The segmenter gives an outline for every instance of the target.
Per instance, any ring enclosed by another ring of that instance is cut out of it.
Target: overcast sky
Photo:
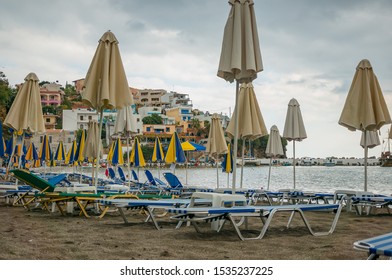
[[[234,110],[235,96],[235,85],[216,77],[224,28],[230,8],[227,0],[147,0],[77,0],[59,1],[55,0],[15,1],[0,0],[0,71],[5,73],[11,85],[21,83],[28,73],[35,72],[40,80],[57,81],[63,85],[85,76],[101,36],[108,30],[112,31],[120,42],[119,46],[129,85],[136,88],[159,88],[189,94],[195,108],[211,112],[222,112],[228,114]],[[253,83],[267,129],[276,124],[282,135],[288,102],[295,97],[300,104],[308,138],[296,144],[297,157],[363,156],[363,150],[359,144],[361,132],[352,132],[339,125],[338,121],[357,65],[364,58],[369,59],[378,78],[391,114],[392,112],[392,0],[331,0],[327,1],[305,0],[254,0],[264,70]],[[383,147],[379,146],[369,150],[369,155],[379,156]],[[388,127],[383,126],[380,139],[385,139]],[[288,144],[288,157],[292,156],[292,143]]]

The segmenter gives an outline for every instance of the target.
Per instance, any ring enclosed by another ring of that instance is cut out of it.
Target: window
[[[166,127],[165,130],[166,132],[170,132],[170,128],[168,127]]]
[[[83,121],[83,116],[81,114],[80,119],[80,121]]]
[[[147,132],[150,132],[151,130],[150,126],[149,128],[148,126],[146,129]]]
[[[46,123],[50,123],[50,118],[46,118]]]
[[[88,119],[91,120],[92,120],[92,116],[88,116]]]

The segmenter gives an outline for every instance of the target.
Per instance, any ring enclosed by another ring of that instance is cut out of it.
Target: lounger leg
[[[122,208],[119,207],[118,210],[120,214],[123,219],[125,224],[128,224],[129,223],[124,213]]]

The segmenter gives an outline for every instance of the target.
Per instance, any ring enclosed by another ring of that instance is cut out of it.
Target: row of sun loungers
[[[98,191],[90,192],[89,185],[72,185],[64,175],[52,176],[46,180],[29,172],[21,170],[13,170],[12,172],[16,178],[30,185],[4,191],[15,195],[20,204],[28,208],[30,203],[34,201],[44,209],[50,211],[51,205],[56,205],[60,213],[66,215],[64,207],[72,203],[80,211],[80,215],[90,218],[89,209],[96,209],[101,219],[112,207],[123,217],[124,223],[128,223],[127,211],[132,210],[141,211],[147,214],[146,222],[151,221],[156,229],[162,229],[157,219],[163,216],[168,216],[171,221],[176,221],[176,228],[186,225],[192,225],[198,232],[202,232],[200,225],[207,222],[211,222],[211,230],[221,231],[226,222],[230,223],[241,240],[261,239],[265,236],[273,220],[283,217],[277,213],[288,213],[287,228],[290,228],[295,215],[299,215],[309,233],[314,236],[320,236],[332,234],[336,228],[342,208],[355,208],[358,215],[364,214],[362,210],[365,206],[370,209],[381,208],[389,208],[392,202],[392,197],[361,192],[337,191],[333,194],[315,193],[308,193],[296,190],[280,190],[276,192],[265,192],[257,189],[238,190],[222,189],[213,191],[209,189],[185,188],[175,176],[171,183],[164,187],[162,182],[151,182],[157,178],[151,176],[145,186],[150,185],[159,189],[173,188],[177,191],[158,195],[139,192],[133,194],[125,184],[107,184]],[[382,255],[392,257],[392,233],[354,242],[355,249],[368,251],[369,259],[375,259]],[[331,220],[330,227],[323,230],[314,230],[314,221],[310,221],[306,215],[310,212],[320,212]],[[248,228],[248,220],[255,218],[257,231]],[[189,195],[181,198],[181,191]],[[369,209],[365,214],[371,214]]]

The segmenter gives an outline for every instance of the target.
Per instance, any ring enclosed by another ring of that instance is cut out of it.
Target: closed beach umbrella
[[[94,120],[93,121],[89,121],[88,126],[87,135],[85,140],[86,144],[83,150],[83,156],[82,154],[83,159],[87,159],[93,163],[93,166],[95,161],[97,166],[99,165],[98,158],[102,153],[102,149],[103,147],[100,139],[97,144],[97,136],[99,127],[98,126],[98,122]],[[92,177],[94,178],[94,168],[92,168]],[[96,173],[95,175],[97,179],[98,177],[98,172],[95,172]],[[84,135],[82,133],[82,139],[84,139]],[[95,180],[95,182],[97,181],[99,180]]]
[[[115,36],[112,32],[108,31],[102,35],[86,76],[85,83],[85,89],[82,94],[82,101],[98,111],[100,118],[99,129],[96,141],[97,145],[101,145],[101,138],[103,119],[103,110],[116,108],[120,109],[126,106],[132,105],[133,101],[119,51],[118,42]],[[98,175],[99,161],[99,157],[97,158],[96,172]]]
[[[299,104],[297,100],[293,98],[289,102],[286,117],[283,135],[284,139],[285,138],[289,141],[293,141],[293,168],[294,190],[296,186],[296,180],[295,167],[296,163],[295,158],[295,141],[301,141],[307,138],[307,136]]]
[[[240,88],[239,101],[235,108],[232,118],[233,120],[237,118],[238,114],[238,137],[253,140],[268,134],[260,109],[255,93],[252,83],[243,83]],[[230,122],[225,132],[233,139],[235,133],[234,126],[235,126],[234,122]]]
[[[117,138],[115,142],[115,144],[112,157],[112,161],[111,161],[113,165],[123,165],[124,163],[122,150],[122,146],[121,139],[119,138]]]
[[[45,129],[42,110],[40,93],[39,84],[39,79],[35,73],[30,73],[25,77],[25,81],[19,89],[17,94],[8,112],[3,124],[15,130],[15,133],[22,132],[22,144],[24,141],[25,132],[28,131],[34,133],[43,133],[46,131]]]
[[[165,158],[165,162],[171,164],[181,163],[185,163],[186,159],[184,151],[182,148],[177,132],[174,132],[171,138],[166,154]]]
[[[134,141],[130,158],[130,162],[132,163],[134,167],[143,167],[146,165],[145,161],[140,144],[138,138],[135,138]]]
[[[219,188],[219,180],[218,165],[218,161],[219,155],[226,154],[228,151],[228,149],[226,141],[221,123],[220,118],[218,114],[214,113],[211,118],[211,122],[210,127],[208,139],[206,147],[206,152],[210,155],[215,155],[216,157],[217,184],[217,188]]]
[[[62,141],[59,141],[56,151],[55,155],[54,160],[62,162],[63,161],[65,161],[66,156],[63,143]]]
[[[152,162],[157,162],[158,170],[158,177],[160,180],[160,164],[164,159],[164,154],[163,150],[159,137],[156,137],[155,139],[153,152],[152,157]]]
[[[73,165],[75,161],[75,156],[77,147],[76,140],[73,140],[70,148],[67,153],[65,163],[67,164],[71,164]]]
[[[113,141],[109,150],[107,157],[107,161],[111,163],[112,163],[113,156],[114,152],[115,144],[116,146],[116,141]]]
[[[254,4],[253,0],[230,0],[231,9],[225,26],[220,59],[217,75],[227,81],[231,82],[236,81],[236,101],[235,103],[237,107],[239,96],[239,83],[248,83],[257,78],[257,73],[262,71],[263,69],[257,29],[256,19],[254,11]],[[237,155],[238,135],[238,113],[234,121],[233,135],[234,141],[234,162],[236,162]],[[233,193],[235,189],[236,175],[236,165],[234,165],[233,178]]]
[[[238,103],[236,105],[232,118],[234,120],[238,119],[238,130],[237,128],[238,137],[245,139],[253,140],[268,134],[260,109],[254,90],[252,83],[242,83],[240,90]],[[230,122],[226,130],[227,134],[233,139],[235,132],[235,122]],[[243,169],[244,163],[242,161],[241,170],[241,182],[240,186],[242,187],[243,175]],[[244,151],[245,146],[243,143],[242,156],[242,160],[244,161]]]
[[[152,157],[152,162],[160,162],[164,160],[164,154],[162,146],[159,138],[157,137],[156,136],[155,140],[153,152]]]
[[[27,150],[25,157],[25,159],[33,162],[33,167],[38,167],[40,166],[39,162],[39,158],[38,154],[36,150],[36,148],[33,142],[31,142],[28,149]]]
[[[130,157],[130,162],[132,163],[134,167],[137,167],[138,173],[138,177],[139,175],[139,169],[140,167],[144,167],[146,165],[142,150],[140,145],[139,142],[138,138],[135,138]]]
[[[136,119],[132,111],[132,107],[130,106],[126,106],[117,111],[117,115],[116,118],[114,131],[116,134],[120,134],[125,136],[126,138],[127,156],[126,155],[127,160],[127,164],[128,178],[131,178],[130,173],[129,150],[129,139],[132,135],[136,135],[137,133],[137,126]],[[130,182],[129,180],[129,184],[130,186]]]
[[[270,132],[267,144],[266,151],[265,150],[266,155],[270,157],[268,181],[267,189],[269,190],[270,182],[271,168],[272,162],[272,158],[280,155],[284,155],[284,153],[280,134],[278,129],[276,125],[273,125],[270,130]]]
[[[211,155],[218,155],[227,153],[228,149],[223,129],[221,123],[220,118],[218,114],[214,113],[211,118],[211,122],[210,127],[208,139],[206,147],[206,152],[210,154]]]
[[[75,160],[81,165],[85,160],[84,151],[86,144],[86,133],[85,129],[82,129],[82,131],[80,139],[77,145],[77,147],[75,155]],[[95,144],[91,143],[89,143],[93,145]]]
[[[228,147],[228,152],[224,155],[224,159],[222,162],[222,172],[228,173],[227,174],[227,187],[229,187],[229,174],[233,172],[233,159],[231,145],[229,142]]]
[[[361,139],[360,144],[362,147],[363,148],[373,148],[381,144],[379,137],[378,131],[369,131],[365,133],[364,130],[361,134]],[[366,140],[365,138],[366,136]]]
[[[371,131],[379,130],[384,124],[391,124],[391,118],[379,84],[376,75],[374,74],[372,66],[368,60],[364,59],[359,62],[350,88],[338,123],[352,131],[359,130],[364,132],[364,137],[365,157],[364,164],[365,168],[364,191],[367,191],[367,135],[365,135]]]
[[[48,162],[49,165],[51,165],[52,157],[53,157],[49,141],[48,135],[44,135],[41,145],[39,153],[39,157],[41,161],[41,162],[45,162],[45,169]]]

